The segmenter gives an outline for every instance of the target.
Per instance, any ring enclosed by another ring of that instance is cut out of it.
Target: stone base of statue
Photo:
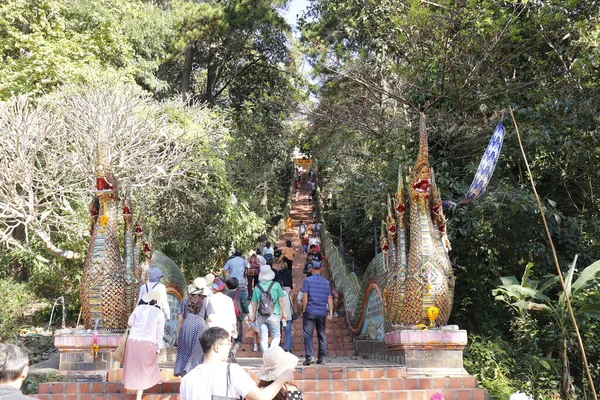
[[[55,334],[54,341],[54,346],[58,349],[60,357],[59,366],[59,371],[105,371],[120,367],[120,363],[113,359],[112,353],[118,345],[123,332],[113,332],[99,331],[97,351],[92,352],[93,334],[91,330],[76,330],[64,329],[59,331]]]
[[[463,365],[463,356],[462,352],[467,343],[467,331],[459,330],[457,326],[450,325],[442,328],[424,330],[400,329],[385,333],[383,341],[356,340],[356,347],[358,354],[397,363],[405,366],[407,376],[464,376],[468,374]]]
[[[80,330],[64,329],[57,332],[54,337],[54,346],[59,350],[59,370],[61,374],[67,375],[74,380],[96,380],[99,375],[105,374],[108,370],[121,368],[121,363],[113,359],[112,353],[118,345],[123,332],[107,332],[99,331],[97,352],[92,353],[93,333],[89,330]],[[177,348],[170,346],[164,346],[158,354],[158,364],[174,363],[176,358]]]

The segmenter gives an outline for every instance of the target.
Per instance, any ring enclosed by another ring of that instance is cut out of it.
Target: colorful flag
[[[463,198],[456,203],[451,201],[443,201],[443,209],[454,208],[458,205],[464,205],[480,197],[484,192],[492,176],[499,157],[503,142],[505,131],[504,125],[500,122],[495,129],[491,139],[482,158],[472,183],[469,189]]]

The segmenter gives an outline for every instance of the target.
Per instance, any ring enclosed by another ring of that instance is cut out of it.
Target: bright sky
[[[308,8],[310,4],[310,0],[291,0],[288,4],[287,10],[279,9],[280,13],[281,13],[292,28],[294,36],[299,39],[300,34],[297,28],[297,22],[298,16],[302,14]],[[306,76],[309,80],[314,83],[311,77],[311,73],[312,69],[307,61],[303,56],[300,68],[301,73]]]
[[[291,0],[288,6],[288,10],[281,10],[281,12],[284,16],[286,20],[293,28],[296,35],[298,34],[296,30],[297,17],[304,11],[309,7],[310,1],[308,0]]]

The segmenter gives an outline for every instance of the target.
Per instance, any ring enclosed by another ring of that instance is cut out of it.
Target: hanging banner
[[[488,184],[492,176],[500,154],[506,129],[500,121],[494,131],[492,137],[482,158],[471,185],[464,197],[456,203],[451,201],[443,201],[443,209],[454,208],[459,205],[467,204],[483,195]]]

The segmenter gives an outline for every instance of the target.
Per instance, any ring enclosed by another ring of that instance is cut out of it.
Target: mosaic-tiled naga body
[[[388,215],[382,226],[380,242],[382,253],[378,254],[369,265],[361,282],[354,273],[338,279],[343,284],[347,303],[346,307],[350,329],[356,334],[363,332],[366,325],[377,318],[377,305],[380,301],[386,332],[405,327],[409,327],[422,323],[429,323],[426,310],[433,305],[440,310],[436,323],[441,326],[447,324],[452,308],[454,293],[454,277],[448,253],[450,246],[446,233],[446,223],[442,208],[442,202],[434,178],[433,171],[429,164],[429,157],[425,119],[422,115],[419,129],[420,137],[419,153],[414,167],[404,183],[404,177],[400,168],[398,179],[398,188],[394,198],[388,198]]]
[[[446,224],[442,209],[442,203],[429,162],[427,137],[424,116],[420,123],[420,142],[418,158],[414,167],[407,179],[409,221],[407,226],[405,219],[406,207],[403,184],[400,176],[395,202],[395,215],[389,212],[387,224],[390,249],[383,255],[388,259],[384,293],[386,302],[388,329],[400,325],[411,325],[428,322],[426,309],[435,305],[439,310],[438,324],[443,325],[447,324],[452,308],[454,293],[454,277],[448,254],[450,246],[446,233]],[[409,236],[408,253],[406,249],[406,236]],[[389,228],[397,223],[398,229]]]
[[[96,195],[99,201],[97,216],[93,216],[94,225],[82,276],[80,288],[82,311],[85,326],[89,329],[97,326],[104,329],[122,329],[126,326],[130,308],[126,301],[126,284],[118,237],[119,233],[117,203],[115,198],[116,192],[116,180],[109,167],[102,156],[105,152],[100,149],[99,153],[95,179],[96,189]]]

